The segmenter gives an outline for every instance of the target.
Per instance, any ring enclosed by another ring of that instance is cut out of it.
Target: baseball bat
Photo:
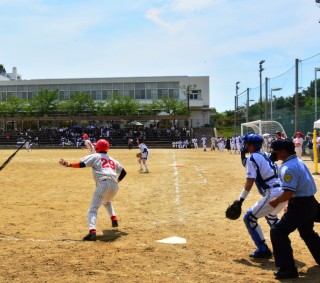
[[[18,149],[11,155],[7,158],[7,159],[0,167],[0,171],[2,171],[5,167],[13,158],[18,152],[27,142],[27,141],[31,139],[32,138],[28,138],[24,143],[20,145]]]

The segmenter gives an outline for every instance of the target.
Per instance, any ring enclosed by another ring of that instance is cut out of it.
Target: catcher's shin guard
[[[247,229],[252,239],[259,250],[263,250],[266,248],[265,239],[262,231],[260,226],[259,226],[257,222],[257,218],[252,214],[252,210],[250,208],[245,215],[243,219]]]
[[[269,225],[271,227],[276,224],[279,220],[280,219],[276,216],[278,215],[274,215],[268,214],[269,215],[265,216],[265,218],[267,221],[267,222]]]

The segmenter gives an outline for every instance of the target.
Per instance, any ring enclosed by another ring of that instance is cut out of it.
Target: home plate
[[[177,237],[169,237],[171,238],[166,238],[161,240],[157,240],[157,242],[171,244],[186,244],[187,242],[185,238]]]

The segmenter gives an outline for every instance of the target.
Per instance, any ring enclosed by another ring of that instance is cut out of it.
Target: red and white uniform
[[[90,155],[91,154],[95,153],[95,148],[91,141],[89,139],[85,139],[87,140],[84,140],[85,147],[88,149]]]
[[[96,188],[92,198],[91,204],[88,213],[88,221],[89,229],[96,229],[97,214],[100,206],[103,205],[106,209],[110,217],[116,215],[112,204],[112,200],[116,195],[119,189],[117,179],[117,173],[120,173],[123,168],[119,162],[111,157],[104,153],[96,153],[94,154],[90,154],[82,158],[80,161],[85,163],[87,167],[92,167],[93,177],[96,183]]]
[[[301,157],[302,153],[302,149],[303,141],[304,141],[302,137],[295,137],[297,138],[293,139],[293,142],[295,146],[295,151],[297,156],[300,157]]]

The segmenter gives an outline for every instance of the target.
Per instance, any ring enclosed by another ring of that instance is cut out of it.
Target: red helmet
[[[83,139],[86,140],[89,138],[87,134],[83,134]]]
[[[98,153],[106,153],[109,149],[110,145],[109,147],[109,142],[103,139],[99,139],[101,140],[98,140],[95,146],[95,151]]]

